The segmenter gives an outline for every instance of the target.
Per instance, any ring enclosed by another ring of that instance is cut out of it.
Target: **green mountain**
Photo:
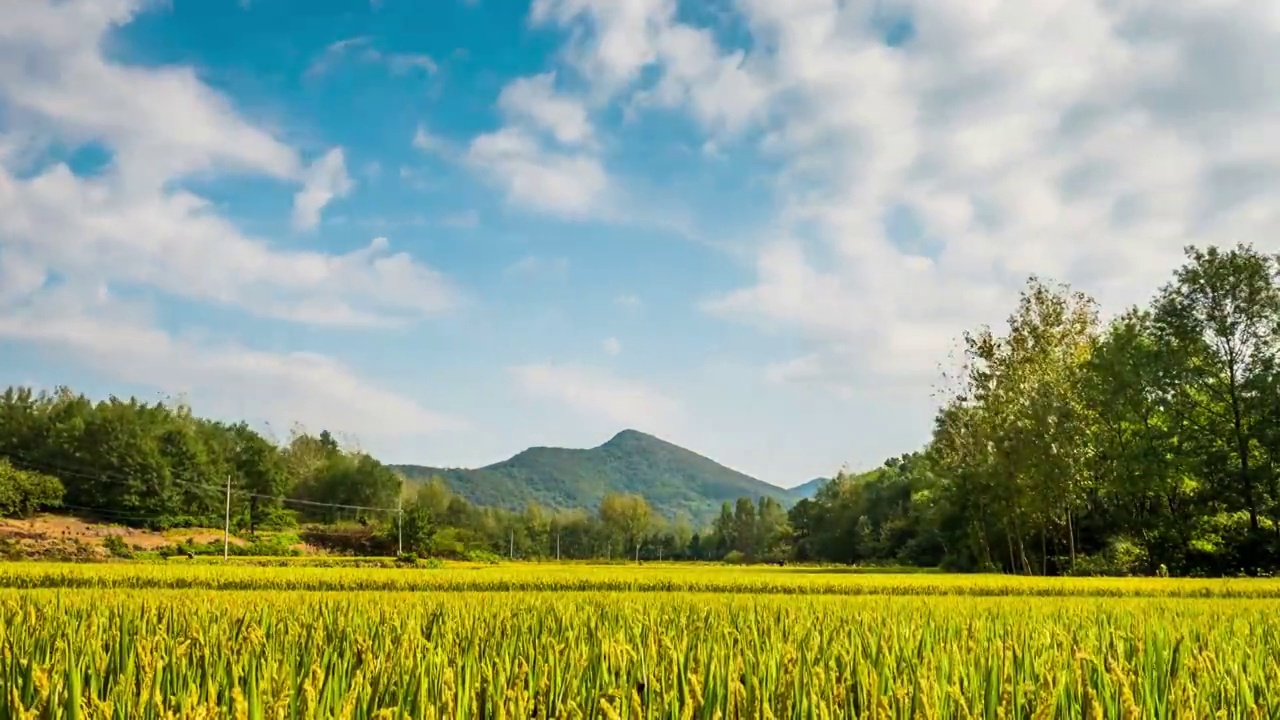
[[[621,492],[642,495],[660,513],[669,518],[682,511],[698,521],[706,521],[715,516],[723,502],[745,496],[755,499],[767,495],[784,502],[791,499],[787,491],[726,467],[696,453],[635,430],[624,430],[599,447],[584,449],[532,447],[507,460],[477,469],[447,469],[410,465],[392,466],[413,481],[439,475],[453,491],[477,504],[518,509],[533,501],[552,508],[595,508],[606,493]]]
[[[829,478],[822,477],[818,477],[792,488],[788,490],[789,495],[796,501],[813,498],[823,485],[829,482]]]

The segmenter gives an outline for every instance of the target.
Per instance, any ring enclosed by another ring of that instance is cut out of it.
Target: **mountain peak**
[[[592,449],[530,448],[505,461],[473,470],[458,469],[445,471],[415,466],[397,466],[410,477],[424,477],[438,473],[454,491],[477,503],[519,509],[532,500],[550,508],[595,508],[605,494],[619,492],[643,495],[658,512],[670,518],[681,512],[702,523],[714,517],[723,502],[745,497],[771,496],[784,501],[790,498],[789,492],[734,470],[687,449],[635,429],[624,429],[601,445]]]
[[[615,446],[619,444],[623,444],[639,442],[656,441],[663,442],[655,436],[633,429],[624,429],[617,433],[603,445],[608,446]]]

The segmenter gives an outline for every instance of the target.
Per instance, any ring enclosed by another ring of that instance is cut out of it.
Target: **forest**
[[[447,557],[670,559],[903,565],[1024,574],[1181,575],[1269,574],[1280,561],[1280,260],[1244,244],[1233,248],[1187,248],[1184,263],[1144,307],[1132,307],[1104,322],[1096,301],[1079,291],[1031,277],[1005,327],[977,329],[962,336],[963,360],[943,377],[944,396],[928,444],[866,473],[841,473],[810,498],[788,507],[769,497],[726,503],[712,524],[697,528],[687,516],[663,517],[639,494],[609,494],[595,507],[556,511],[531,502],[520,512],[480,506],[454,494],[440,477],[410,482],[365,452],[341,446],[327,431],[314,435],[295,429],[286,441],[267,437],[247,425],[199,418],[185,404],[112,399],[95,402],[66,388],[48,394],[10,387],[0,398],[0,514],[12,516],[48,509],[156,528],[222,525],[228,501],[233,529],[243,535],[287,531],[352,552],[394,553],[402,541],[406,552]]]

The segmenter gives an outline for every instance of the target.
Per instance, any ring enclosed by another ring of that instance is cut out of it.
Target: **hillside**
[[[813,498],[823,485],[829,482],[829,478],[819,477],[787,490],[790,496],[795,501]]]
[[[443,469],[412,465],[392,466],[411,479],[422,479],[439,474],[455,492],[478,504],[520,509],[531,500],[553,508],[594,508],[609,491],[642,494],[658,512],[669,518],[682,511],[700,522],[715,516],[723,502],[745,496],[756,498],[767,494],[785,502],[791,499],[787,491],[726,467],[696,453],[638,431],[624,430],[599,447],[584,449],[536,447],[524,451],[507,460],[478,469]]]

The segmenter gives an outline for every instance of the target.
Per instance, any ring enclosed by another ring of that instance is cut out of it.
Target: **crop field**
[[[168,565],[0,565],[0,718],[314,718],[1083,718],[1280,718],[1280,582],[1268,580],[1077,580],[937,575],[885,575],[783,568],[510,565],[407,569],[220,566],[172,562]]]

